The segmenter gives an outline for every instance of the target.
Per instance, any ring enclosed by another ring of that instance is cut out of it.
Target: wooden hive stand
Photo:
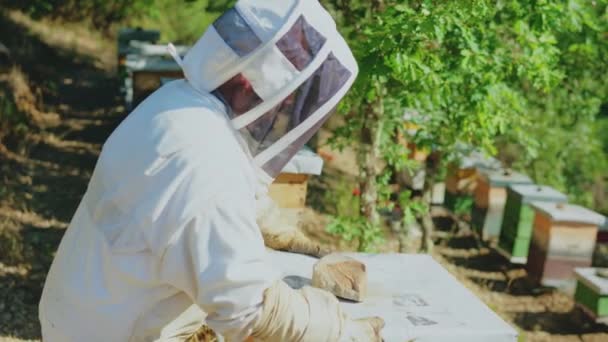
[[[603,216],[583,207],[571,204],[540,202],[529,203],[535,211],[534,228],[526,266],[529,276],[536,281],[543,285],[561,288],[568,291],[573,289],[574,283],[574,268],[579,267],[591,267],[593,252],[595,248],[598,225],[603,222]]]
[[[506,257],[510,262],[520,264],[525,264],[527,260],[529,246],[532,235],[534,218],[535,214],[529,203],[536,201],[558,203],[567,203],[567,196],[556,190],[547,186],[531,185],[512,185],[507,190],[507,198],[497,247],[497,251]]]
[[[574,296],[578,306],[594,320],[599,323],[608,324],[608,269],[588,268],[575,268],[575,275],[577,282]]]
[[[526,175],[505,169],[499,170],[483,171],[474,193],[474,203],[471,214],[471,224],[475,232],[484,240],[494,240],[498,238],[502,224],[504,209],[507,197],[507,188],[512,185],[532,184],[532,180]]]
[[[320,175],[323,168],[323,159],[306,147],[303,147],[290,161],[271,185],[269,189],[269,195],[277,204],[280,208],[289,209],[303,209],[306,204],[308,181],[309,177],[313,175]]]

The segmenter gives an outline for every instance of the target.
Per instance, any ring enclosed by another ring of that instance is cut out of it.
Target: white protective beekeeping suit
[[[256,222],[256,199],[289,160],[320,127],[352,84],[357,73],[356,63],[329,14],[314,0],[241,0],[214,23],[180,63],[187,79],[169,83],[150,96],[116,129],[104,145],[89,186],[62,241],[46,281],[40,305],[40,318],[44,341],[154,341],[183,340],[205,323],[231,340],[241,340],[250,335],[269,341],[290,341],[368,340],[374,333],[374,321],[351,321],[342,314],[335,298],[324,291],[308,288],[296,291],[287,287],[267,262],[262,237]]]

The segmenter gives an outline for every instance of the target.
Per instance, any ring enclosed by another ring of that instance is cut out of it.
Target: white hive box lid
[[[131,71],[141,71],[164,72],[177,72],[181,71],[181,67],[170,57],[162,56],[148,56],[132,54],[128,54],[125,64],[126,68]]]
[[[553,222],[568,222],[588,224],[599,226],[603,225],[605,221],[605,217],[589,209],[573,204],[562,204],[554,203],[533,201],[535,202],[531,202],[531,206],[535,209],[545,214],[550,217]]]
[[[482,170],[482,174],[488,181],[492,186],[496,186],[505,187],[512,185],[519,184],[533,184],[532,180],[527,175],[517,172],[509,170],[504,169],[494,170]]]
[[[501,163],[497,159],[490,157],[486,157],[481,154],[474,154],[470,156],[465,158],[464,157],[461,163],[461,167],[466,169],[467,168],[475,168],[483,170],[493,170],[501,168]]]
[[[176,71],[181,71],[181,67],[175,61],[168,52],[166,45],[162,45],[136,41],[129,42],[128,52],[125,64],[128,69],[132,71],[158,71],[160,72],[167,71],[171,72]],[[186,54],[190,47],[186,46],[177,46],[176,49],[179,55],[182,56]]]
[[[608,295],[608,278],[604,278],[597,275],[597,268],[575,268],[575,274],[577,279],[595,292],[600,295]]]
[[[461,143],[457,143],[455,148],[458,156],[458,164],[461,169],[468,169],[475,168],[483,170],[500,169],[502,166],[500,161],[492,157],[488,156],[482,152],[468,145],[465,145]]]
[[[131,41],[129,44],[129,53],[134,54],[145,56],[170,56],[167,49],[167,45],[161,44],[154,44],[146,42],[136,41]],[[190,49],[190,46],[179,45],[175,46],[176,50],[180,56],[184,56]]]
[[[323,167],[323,159],[315,153],[312,150],[305,146],[289,161],[283,169],[282,173],[302,174],[315,175],[320,175],[322,171]]]
[[[368,275],[368,297],[361,303],[342,301],[342,307],[353,318],[376,316],[382,317],[386,324],[383,330],[383,337],[385,342],[422,341],[485,342],[517,341],[518,333],[491,310],[452,276],[431,257],[426,255],[384,254],[377,255],[354,253],[345,254],[366,264]],[[269,250],[268,258],[281,272],[291,286],[298,287],[294,284],[310,284],[312,275],[313,266],[317,259],[301,255]]]
[[[554,201],[567,202],[567,196],[553,188],[548,186],[529,184],[518,184],[510,186],[513,191],[521,195],[525,200],[535,201],[545,201],[550,200]]]

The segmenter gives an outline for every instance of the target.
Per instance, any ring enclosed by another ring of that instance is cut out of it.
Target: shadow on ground
[[[37,307],[45,277],[63,233],[84,193],[102,144],[111,132],[124,117],[118,93],[118,83],[113,74],[95,67],[94,56],[87,56],[46,44],[41,38],[31,33],[28,28],[12,21],[8,15],[0,11],[0,40],[11,51],[11,60],[25,75],[36,98],[34,105],[41,112],[59,114],[60,120],[59,124],[51,128],[30,127],[25,141],[3,141],[7,149],[0,153],[0,263],[0,339],[5,336],[28,339],[40,339]]]
[[[608,326],[595,323],[579,309],[575,306],[571,297],[552,288],[540,286],[527,275],[524,265],[512,264],[489,245],[481,242],[471,232],[463,232],[457,235],[438,240],[439,253],[452,264],[457,266],[459,273],[465,275],[467,280],[473,284],[472,289],[478,295],[491,302],[491,307],[524,331],[527,337],[535,340],[535,333],[564,336],[568,335],[576,340],[580,340],[587,334],[604,333],[608,332]],[[441,224],[454,225],[448,220],[441,220]]]

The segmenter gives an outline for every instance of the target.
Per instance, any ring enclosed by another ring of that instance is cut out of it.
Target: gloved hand
[[[381,331],[385,324],[383,319],[379,317],[370,317],[372,318],[355,319],[357,320],[346,319],[344,329],[340,338],[339,342],[382,342]]]
[[[278,281],[264,293],[264,302],[259,316],[254,322],[252,332],[253,341],[276,342],[290,341],[313,342],[381,342],[380,331],[384,325],[384,321],[380,318],[351,319],[342,311],[338,301],[334,295],[326,291],[308,286],[295,291],[282,281]]]
[[[282,212],[276,203],[268,195],[258,195],[256,202],[257,208],[256,207],[257,222],[261,230],[266,247],[276,250],[280,250],[317,257],[321,257],[330,254],[331,250],[320,245],[312,241],[303,233],[299,230],[297,215],[290,216]]]

